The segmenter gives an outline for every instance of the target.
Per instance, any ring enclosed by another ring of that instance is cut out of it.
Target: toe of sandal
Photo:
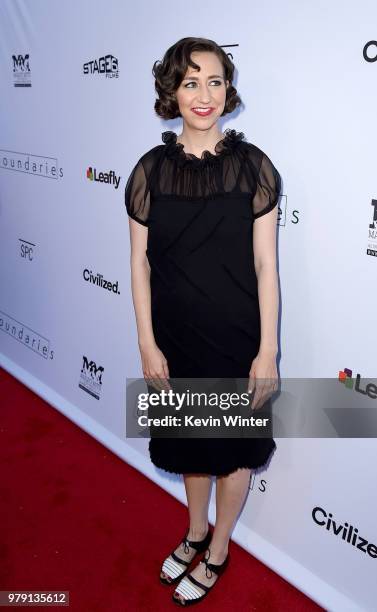
[[[172,595],[172,600],[179,605],[184,606],[191,605],[200,601],[203,600],[218,581],[217,580],[210,586],[204,584],[195,578],[191,574],[187,574],[182,579]],[[208,558],[204,557],[201,563],[204,563],[206,567],[206,575],[211,578],[214,572],[219,577],[225,570],[229,562],[230,557],[228,552],[227,556],[222,564],[217,564],[209,563]],[[176,596],[180,594],[184,601],[180,600],[182,599]],[[211,574],[208,576],[208,570]]]
[[[189,561],[182,559],[173,551],[165,560],[160,571],[169,577],[166,578],[160,575],[160,583],[169,585],[176,583],[187,574],[188,568],[191,563],[197,554],[204,551],[207,547],[211,538],[211,534],[209,529],[204,539],[199,541],[192,541],[187,539],[188,528],[185,535],[181,542],[184,546],[185,552],[189,552],[189,546],[195,550],[195,556]]]
[[[165,560],[162,566],[161,571],[169,578],[165,578],[160,575],[160,581],[164,584],[173,584],[175,583],[186,574],[190,562],[187,561],[180,558],[173,552]]]

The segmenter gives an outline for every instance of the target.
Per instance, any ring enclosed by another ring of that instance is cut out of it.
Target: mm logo
[[[26,71],[30,72],[29,59],[29,54],[25,54],[24,56],[20,54],[18,56],[12,55],[13,63],[13,70],[14,72],[19,71],[26,72]]]
[[[345,367],[343,371],[339,371],[338,380],[345,385],[346,388],[352,389],[353,387],[354,380],[352,378],[352,370],[346,368]]]
[[[86,392],[99,401],[102,387],[102,376],[105,369],[101,366],[97,366],[93,360],[89,360],[84,354],[83,359],[82,366],[80,374],[79,388]]]
[[[83,356],[83,365],[81,371],[81,373],[86,375],[98,383],[102,385],[102,376],[104,369],[101,365],[97,367],[95,362],[92,360],[89,362],[86,356]]]

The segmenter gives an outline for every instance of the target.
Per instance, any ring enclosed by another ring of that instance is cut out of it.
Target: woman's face
[[[225,81],[223,74],[223,66],[220,60],[214,52],[192,52],[191,59],[200,66],[200,71],[189,66],[187,71],[180,85],[176,91],[176,97],[180,112],[187,125],[193,128],[207,130],[213,126],[221,115],[224,109],[226,97],[226,91],[229,81]]]

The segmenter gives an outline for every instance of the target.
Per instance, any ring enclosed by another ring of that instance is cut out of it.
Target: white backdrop
[[[203,36],[216,40],[231,55],[238,69],[235,84],[245,104],[241,111],[225,118],[221,128],[234,127],[268,154],[284,178],[279,225],[279,268],[281,295],[279,375],[287,377],[336,377],[345,367],[366,377],[374,375],[376,333],[374,328],[377,226],[373,221],[373,199],[377,199],[376,135],[377,60],[377,43],[364,46],[377,38],[377,4],[372,0],[355,3],[292,0],[271,2],[209,0],[180,4],[167,0],[158,4],[141,0],[134,4],[120,1],[1,1],[0,8],[1,133],[0,138],[0,364],[80,426],[184,502],[182,479],[160,472],[150,463],[146,440],[126,440],[124,411],[126,378],[142,376],[130,286],[128,219],[123,200],[124,184],[133,165],[146,150],[160,143],[162,130],[180,130],[180,121],[164,122],[154,114],[153,62],[182,36]],[[373,469],[377,459],[375,439],[276,439],[278,447],[268,469],[253,475],[250,494],[233,535],[235,540],[329,611],[375,610],[376,532],[376,493]],[[320,524],[331,513],[336,526],[352,525],[367,542],[360,549]],[[94,70],[105,56],[108,73]]]

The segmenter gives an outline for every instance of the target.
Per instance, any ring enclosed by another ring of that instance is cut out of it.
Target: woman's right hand
[[[140,348],[143,374],[145,379],[148,384],[159,390],[165,389],[168,390],[172,388],[168,380],[169,376],[168,363],[164,355],[155,343],[149,346]]]

